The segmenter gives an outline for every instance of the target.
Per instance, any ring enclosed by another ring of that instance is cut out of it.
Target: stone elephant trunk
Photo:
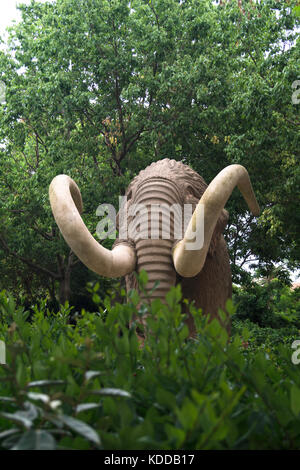
[[[148,275],[148,282],[146,286],[146,292],[152,291],[151,299],[158,298],[165,303],[165,297],[170,288],[176,284],[176,273],[173,262],[172,255],[172,251],[175,239],[174,228],[177,208],[182,206],[182,201],[177,187],[172,181],[162,178],[157,178],[153,177],[145,181],[137,188],[133,202],[138,210],[141,207],[146,209],[145,211],[141,210],[139,215],[134,218],[134,225],[139,227],[135,232],[134,243],[137,256],[137,271],[145,270]],[[146,300],[145,295],[141,292],[141,299]],[[169,211],[172,206],[174,211]]]
[[[180,282],[182,286],[183,297],[194,303],[196,308],[202,308],[203,312],[218,318],[218,309],[224,309],[226,300],[230,297],[232,284],[229,258],[225,241],[222,234],[228,219],[228,214],[224,207],[233,190],[237,186],[240,190],[253,214],[258,215],[259,209],[247,171],[240,165],[231,165],[223,169],[208,186],[200,175],[184,164],[174,160],[164,159],[150,165],[133,179],[126,191],[126,201],[118,215],[120,233],[111,252],[96,242],[87,229],[79,214],[82,210],[82,202],[80,192],[75,182],[66,175],[58,175],[52,182],[49,189],[51,206],[56,221],[65,239],[73,251],[90,269],[103,276],[110,277],[126,276],[127,290],[138,287],[134,272],[144,270],[148,273],[147,295],[150,299],[159,298],[163,301],[170,288]],[[196,333],[193,322],[190,316],[188,322],[191,337]],[[198,238],[199,233],[203,234],[202,243],[193,248]],[[190,217],[186,220],[185,205],[191,208]],[[129,230],[124,238],[124,224]],[[152,290],[158,280],[160,284]],[[141,293],[142,301],[146,297]]]

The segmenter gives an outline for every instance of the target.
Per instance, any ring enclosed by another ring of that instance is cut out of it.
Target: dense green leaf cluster
[[[180,288],[173,288],[168,295],[166,305],[154,301],[150,306],[140,306],[136,292],[132,292],[127,304],[110,306],[110,300],[106,299],[106,310],[96,308],[96,313],[83,312],[74,325],[69,323],[70,309],[66,304],[56,315],[43,308],[36,308],[30,319],[22,307],[17,308],[11,296],[2,291],[0,298],[0,338],[5,341],[7,350],[7,364],[0,367],[0,447],[4,449],[255,449],[298,449],[300,444],[300,392],[299,365],[292,363],[292,342],[300,337],[297,330],[289,334],[287,342],[278,336],[275,348],[258,340],[259,327],[236,320],[234,324],[234,333],[230,339],[216,320],[210,323],[197,311],[190,307],[198,328],[198,336],[195,340],[188,339],[188,329],[184,322],[179,302],[181,298]],[[145,314],[145,308],[148,312],[145,344],[142,348],[136,336],[133,315]],[[226,305],[229,313],[234,314],[234,306],[230,302]]]
[[[243,320],[248,319],[252,322],[257,324],[262,327],[277,328],[282,328],[292,326],[300,329],[300,288],[293,290],[288,286],[283,284],[276,278],[265,285],[261,285],[254,281],[243,288],[235,288],[234,293],[234,300],[237,305],[237,309],[236,318]]]

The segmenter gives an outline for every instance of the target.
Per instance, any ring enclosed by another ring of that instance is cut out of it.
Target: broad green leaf
[[[94,390],[90,393],[97,395],[110,396],[118,397],[131,398],[132,396],[130,393],[124,390],[119,389],[115,388],[103,388],[99,390]]]
[[[18,428],[12,428],[7,430],[6,430],[0,433],[0,439],[4,439],[4,438],[8,437],[17,433],[20,433],[20,429]]]
[[[291,388],[291,409],[295,416],[298,416],[300,413],[300,390],[294,383]]]
[[[27,387],[33,388],[31,387],[39,387],[55,385],[63,385],[67,383],[66,381],[62,380],[40,380],[38,381],[29,382],[27,385]]]
[[[100,371],[88,371],[85,373],[85,377],[86,381],[88,381],[93,378],[98,376],[102,374],[101,373]]]
[[[11,450],[56,450],[56,444],[55,440],[52,435],[48,432],[44,430],[29,430],[24,434],[18,442]]]
[[[30,393],[27,393],[27,397],[33,400],[38,400],[43,402],[44,403],[49,403],[50,399],[50,397],[48,395],[39,393],[32,392],[28,392]]]
[[[92,428],[84,422],[69,416],[65,415],[60,415],[59,418],[65,425],[75,432],[79,434],[97,445],[100,445],[101,443],[99,436],[93,428]]]
[[[226,302],[226,310],[232,317],[235,314],[236,310],[236,308],[231,299],[228,299]]]
[[[83,403],[76,406],[76,414],[78,414],[83,411],[90,411],[88,410],[99,408],[100,405],[96,403]]]
[[[293,8],[293,12],[298,16],[300,16],[300,5],[297,5],[297,6]]]
[[[38,409],[35,405],[30,402],[27,401],[23,404],[24,410],[20,410],[18,411],[18,415],[33,421],[38,417]]]
[[[30,429],[32,425],[32,421],[22,415],[17,412],[13,414],[4,412],[1,412],[0,415],[1,416],[7,419],[23,426],[27,429]]]
[[[5,402],[16,402],[15,398],[11,397],[7,397],[4,396],[0,397],[0,401]]]
[[[139,274],[139,279],[142,286],[145,287],[148,281],[148,275],[146,271],[145,270],[141,270]]]

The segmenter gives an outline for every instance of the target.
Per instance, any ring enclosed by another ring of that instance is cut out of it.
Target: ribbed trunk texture
[[[145,270],[148,274],[148,282],[146,287],[146,291],[151,291],[158,281],[159,283],[155,290],[151,295],[151,299],[158,298],[164,302],[166,293],[175,285],[176,279],[176,272],[174,268],[172,257],[172,249],[174,242],[174,215],[168,208],[174,204],[179,204],[180,197],[174,184],[170,181],[158,178],[152,178],[139,187],[135,196],[135,203],[142,204],[147,208],[147,213],[143,213],[135,219],[137,231],[140,235],[135,241],[137,254],[137,271]],[[156,205],[160,205],[160,211],[156,210]],[[145,296],[142,292],[141,297],[145,301]]]

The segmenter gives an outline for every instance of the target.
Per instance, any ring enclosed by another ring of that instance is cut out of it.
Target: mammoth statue
[[[49,189],[51,207],[56,221],[66,241],[73,251],[88,268],[105,277],[117,277],[126,276],[126,284],[127,290],[138,287],[134,271],[145,270],[148,274],[147,291],[151,292],[151,299],[160,298],[163,302],[170,287],[180,283],[182,288],[182,296],[192,302],[205,313],[217,318],[219,308],[224,309],[226,300],[231,297],[232,289],[230,263],[225,241],[222,233],[228,221],[228,214],[224,207],[233,190],[237,186],[243,195],[252,213],[258,215],[259,209],[247,171],[243,166],[235,164],[224,168],[208,186],[200,175],[183,163],[168,159],[163,159],[150,165],[133,179],[126,191],[126,201],[119,212],[118,223],[136,227],[127,237],[121,236],[116,240],[111,251],[101,246],[92,236],[86,227],[80,215],[82,208],[81,194],[75,182],[67,175],[60,175],[54,178]],[[170,229],[165,237],[163,226],[164,214],[172,207]],[[149,211],[139,209],[143,208],[160,207],[160,216],[153,221]],[[187,321],[191,337],[196,333],[192,317],[188,312]],[[184,218],[184,232],[177,231],[175,221]],[[182,207],[191,208],[189,220],[179,212]],[[157,230],[153,232],[151,225],[156,224]],[[230,321],[225,327],[230,331]],[[203,237],[196,237],[200,232]],[[145,294],[141,293],[142,301]]]

